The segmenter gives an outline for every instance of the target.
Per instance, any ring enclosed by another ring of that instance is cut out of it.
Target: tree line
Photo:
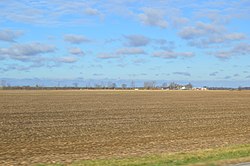
[[[136,89],[155,90],[159,89],[164,90],[193,90],[191,89],[198,90],[204,90],[202,89],[211,90],[250,90],[250,87],[243,87],[239,86],[238,88],[218,87],[209,87],[205,86],[201,88],[195,88],[191,83],[185,84],[180,84],[175,82],[171,82],[169,83],[165,82],[160,85],[155,81],[144,81],[142,85],[137,87],[135,81],[131,81],[131,83],[130,84],[124,83],[118,84],[114,82],[109,82],[105,83],[101,82],[102,83],[95,83],[94,85],[86,84],[85,86],[81,86],[76,82],[71,84],[73,85],[69,86],[60,86],[60,83],[56,86],[42,86],[37,84],[34,86],[28,86],[30,85],[24,86],[12,86],[8,83],[6,81],[2,80],[0,85],[0,89],[5,90],[16,90],[20,89],[27,90],[68,90],[73,89],[71,90],[90,89],[119,89],[123,90]]]

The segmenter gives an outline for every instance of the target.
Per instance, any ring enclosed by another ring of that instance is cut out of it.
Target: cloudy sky
[[[141,80],[185,80],[189,82],[196,81],[233,81],[239,84],[250,81],[250,0],[203,0],[131,0],[77,0],[73,1],[63,0],[0,0],[0,78],[30,79],[34,78],[45,79],[95,79],[99,80],[112,79]]]

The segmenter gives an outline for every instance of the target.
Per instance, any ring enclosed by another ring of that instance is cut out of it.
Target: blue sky
[[[76,1],[56,0],[51,1],[45,0],[0,0],[0,79],[31,80],[56,80],[138,80],[158,80],[196,82],[209,82],[213,85],[220,85],[226,82],[233,82],[234,86],[239,85],[250,86],[250,4],[250,0],[220,0],[216,1],[180,0],[101,0],[80,0]],[[10,83],[15,84],[15,80]]]

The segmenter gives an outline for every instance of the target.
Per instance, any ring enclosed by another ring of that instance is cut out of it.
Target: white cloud
[[[30,65],[20,65],[15,63],[13,64],[9,64],[5,67],[4,68],[0,68],[0,70],[2,70],[4,72],[8,72],[14,70],[21,71],[25,71],[27,72],[31,70],[31,69],[43,67],[44,65],[41,63],[38,62]]]
[[[204,40],[204,44],[209,44],[222,43],[232,41],[242,40],[246,38],[246,35],[242,33],[228,33],[230,34],[218,35],[209,37],[209,39],[208,40]]]
[[[45,44],[39,43],[31,43],[27,44],[15,44],[8,48],[0,48],[0,54],[4,55],[12,59],[21,60],[28,60],[34,56],[35,56],[48,53],[54,52],[56,49],[56,47],[52,45]]]
[[[92,16],[99,15],[100,14],[98,10],[93,8],[89,8],[91,7],[87,8],[84,10],[85,14],[90,15],[94,15]]]
[[[160,51],[158,52],[154,52],[153,55],[155,57],[157,57],[169,59],[173,59],[179,57],[192,57],[196,55],[192,52],[181,52],[165,51]]]
[[[222,59],[226,59],[230,58],[234,56],[245,55],[250,55],[250,44],[246,43],[241,43],[234,46],[234,47],[228,50],[224,50],[220,51],[210,52],[210,55],[213,55],[218,58]]]
[[[17,30],[3,29],[5,30],[0,30],[0,41],[11,42],[15,42],[15,39],[22,35],[24,33],[21,31]]]
[[[190,78],[191,74],[187,72],[173,72],[172,74],[176,75],[189,76]]]
[[[57,0],[51,1],[47,0],[39,1],[30,1],[26,0],[20,1],[11,0],[7,1],[1,1],[1,5],[0,20],[8,20],[28,23],[53,25],[58,24],[67,25],[72,22],[80,24],[88,23],[91,21],[97,21],[88,16],[99,15],[103,13],[106,15],[115,15],[127,18],[131,18],[135,15],[144,25],[157,26],[165,29],[168,25],[168,23],[164,17],[174,18],[173,20],[174,24],[181,24],[186,23],[189,18],[180,17],[187,11],[191,11],[187,13],[196,18],[207,18],[215,22],[222,22],[221,20],[233,17],[249,17],[249,8],[250,9],[248,0],[244,1],[227,1],[223,0],[219,1],[203,1],[193,0],[189,1],[177,0],[149,0],[145,1],[125,0],[105,0],[101,1],[97,0],[85,1],[77,1]],[[63,19],[64,16],[69,17],[69,15],[71,19],[67,21]],[[143,12],[138,14],[138,9],[142,9]],[[177,7],[178,7],[179,12],[175,12]]]
[[[176,28],[177,27],[187,24],[189,21],[189,19],[184,17],[174,17],[172,18],[173,24]]]
[[[184,27],[179,33],[179,36],[187,41],[189,45],[200,48],[208,48],[212,46],[219,46],[236,42],[243,40],[247,38],[246,34],[235,32],[228,32],[225,25],[222,25],[213,23],[209,23],[197,22],[195,26]],[[223,53],[219,56],[228,56]]]
[[[75,55],[81,55],[82,56],[86,54],[79,48],[75,47],[74,47],[69,49],[69,53]]]
[[[125,45],[133,47],[137,47],[144,46],[148,45],[151,41],[152,40],[148,38],[143,35],[126,35],[128,36],[123,36],[127,39],[127,43],[125,43]]]
[[[66,57],[61,57],[55,60],[56,62],[69,63],[73,63],[77,62],[77,58],[69,56],[64,56]]]
[[[204,32],[200,29],[198,29],[194,27],[184,27],[179,33],[180,37],[182,37],[184,39],[192,39],[200,36],[204,34]]]
[[[179,33],[180,37],[184,38],[182,39],[188,39],[186,40],[198,38],[209,35],[214,34],[219,34],[226,30],[224,28],[224,27],[220,25],[210,24],[201,22],[197,22],[195,26],[184,27]]]
[[[172,41],[168,41],[164,39],[154,39],[154,44],[155,42],[154,49],[158,50],[161,49],[159,50],[171,51],[176,47],[174,42]]]
[[[97,57],[97,58],[104,59],[115,59],[123,57],[127,55],[131,55],[146,54],[146,53],[143,49],[136,47],[124,47],[126,48],[121,48],[116,50],[116,51],[109,53],[99,53]]]
[[[113,59],[120,58],[120,56],[118,56],[112,53],[99,53],[97,57],[97,58],[102,59]]]
[[[121,48],[116,51],[116,54],[121,55],[130,55],[141,54],[145,54],[145,51],[143,49],[134,47],[129,47],[127,48]]]
[[[164,11],[160,9],[148,8],[144,8],[143,11],[143,13],[139,14],[138,17],[141,22],[142,23],[146,25],[152,26],[156,26],[162,28],[167,28],[168,24],[166,20],[165,21],[165,16]]]
[[[68,34],[64,36],[64,40],[67,42],[74,44],[80,44],[86,42],[90,42],[91,40],[81,35],[69,34]]]
[[[210,73],[209,76],[217,76],[218,72],[212,72],[214,73]]]

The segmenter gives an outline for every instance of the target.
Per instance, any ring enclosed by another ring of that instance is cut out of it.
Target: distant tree
[[[240,85],[238,88],[239,91],[243,89],[242,88]]]
[[[1,80],[1,86],[4,87],[6,86],[6,81],[5,80]]]
[[[91,86],[91,82],[87,82],[86,85],[86,89],[90,88]]]
[[[189,82],[186,86],[185,84],[185,88],[188,89],[192,89],[193,87],[194,86],[190,83]]]
[[[130,87],[133,88],[135,88],[135,83],[132,79]]]
[[[117,87],[116,83],[112,83],[112,84],[111,88],[114,89]]]
[[[162,88],[168,88],[168,85],[165,81],[162,85]]]
[[[156,81],[152,81],[152,85],[154,89],[156,86]]]
[[[144,83],[144,88],[147,89],[151,89],[155,88],[155,81],[147,81],[145,82]]]
[[[102,87],[103,86],[99,84],[95,84],[95,88],[97,89],[101,89]]]
[[[111,89],[115,89],[116,87],[116,83],[113,83],[109,82],[108,84],[108,88]]]
[[[102,81],[100,85],[101,85],[101,88],[105,89],[105,83]]]
[[[121,85],[122,89],[126,89],[127,88],[127,84],[123,84]]]
[[[77,88],[78,87],[78,83],[73,83],[74,87]]]
[[[150,87],[148,82],[144,82],[144,89],[149,89]]]
[[[174,90],[174,89],[178,89],[179,87],[179,85],[174,82],[171,82],[169,85],[169,89]]]

